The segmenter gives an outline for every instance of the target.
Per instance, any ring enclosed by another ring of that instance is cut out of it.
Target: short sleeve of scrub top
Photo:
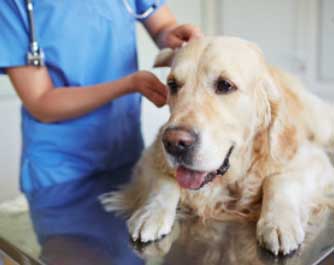
[[[151,7],[154,6],[158,7],[157,8],[162,5],[165,1],[166,0],[135,0],[136,7],[136,11],[138,14],[142,14],[143,13]]]
[[[24,6],[19,4],[15,1],[9,0],[2,0],[0,4],[0,74],[4,72],[4,67],[8,67],[21,66],[26,64],[26,55],[28,50],[29,44],[27,25],[25,19],[25,12]]]

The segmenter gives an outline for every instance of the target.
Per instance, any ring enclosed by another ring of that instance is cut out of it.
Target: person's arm
[[[158,106],[164,105],[166,100],[166,87],[152,73],[143,71],[137,72],[121,79],[112,82],[83,87],[65,87],[55,89],[46,67],[37,68],[32,66],[24,66],[22,67],[16,67],[5,69],[8,74],[17,93],[21,99],[24,105],[35,118],[46,123],[61,121],[78,117],[88,113],[116,98],[129,93],[138,92],[144,95],[151,101]]]
[[[159,47],[162,48],[168,47],[173,49],[182,46],[183,42],[187,42],[193,39],[202,37],[201,30],[197,27],[187,24],[182,25],[178,25],[175,16],[171,12],[167,5],[163,5],[151,16],[143,22],[146,29],[150,35]]]

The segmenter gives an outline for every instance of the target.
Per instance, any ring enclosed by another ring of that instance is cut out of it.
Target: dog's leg
[[[171,231],[175,218],[177,205],[180,197],[180,189],[175,180],[170,177],[158,177],[152,180],[152,185],[142,206],[135,210],[127,222],[130,233],[134,241],[138,239],[143,242],[147,242],[156,240],[167,234]]]
[[[263,190],[263,204],[260,218],[257,225],[257,238],[261,245],[265,247],[276,255],[279,253],[287,254],[297,249],[304,239],[306,226],[312,205],[317,203],[318,196],[322,194],[327,185],[333,180],[333,169],[329,160],[323,151],[314,146],[308,144],[300,148],[294,159],[290,162],[282,172],[276,175],[268,176],[264,183]]]
[[[174,222],[176,214],[176,210],[180,196],[180,188],[175,179],[167,173],[162,159],[154,159],[162,155],[158,150],[159,144],[154,144],[145,150],[141,158],[138,162],[135,168],[132,179],[129,183],[119,189],[119,190],[104,194],[100,196],[100,200],[106,211],[115,211],[129,218],[127,222],[130,235],[135,240],[140,240],[144,242],[152,241],[160,238],[170,232]]]

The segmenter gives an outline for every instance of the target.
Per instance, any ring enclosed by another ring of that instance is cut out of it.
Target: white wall
[[[20,103],[13,90],[8,79],[4,76],[0,76],[0,201],[15,196],[18,192],[19,156],[21,143],[20,136]]]
[[[299,76],[304,82],[307,87],[315,93],[327,99],[334,99],[334,49],[332,48],[334,44],[334,15],[333,17],[334,4],[334,0],[251,0],[215,0],[214,2],[216,19],[215,24],[215,30],[216,34],[231,35],[246,38],[258,44],[264,52],[269,62],[293,73]]]

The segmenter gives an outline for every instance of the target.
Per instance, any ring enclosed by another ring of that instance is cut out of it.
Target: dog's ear
[[[282,98],[281,92],[278,86],[275,82],[271,70],[265,61],[265,57],[262,51],[255,43],[247,41],[247,45],[251,48],[252,51],[256,53],[262,62],[264,66],[264,73],[257,82],[257,99],[261,107],[259,110],[262,114],[261,121],[262,119],[262,125],[266,127],[270,124],[272,120],[274,120],[277,115],[278,111],[278,107],[280,106],[281,96]]]
[[[287,107],[284,96],[283,97],[284,92],[275,81],[272,75],[269,73],[262,81],[263,89],[265,96],[266,112],[264,117],[264,121],[268,132],[270,147],[270,153],[272,158],[276,161],[284,162],[292,158],[295,153],[297,149],[298,142],[297,141],[297,132],[295,127],[289,116],[287,111]]]
[[[258,118],[259,122],[258,126],[263,129],[268,128],[277,116],[279,107],[280,107],[281,95],[279,89],[269,74],[267,74],[263,77],[257,81],[256,96],[256,101],[258,108],[257,107],[258,114]]]
[[[172,64],[175,54],[175,50],[168,48],[164,48],[166,49],[162,49],[158,54],[155,59],[154,65],[152,66],[157,67],[170,67]]]
[[[273,102],[277,102],[281,100],[282,97],[279,86],[278,85],[274,80],[274,79],[270,73],[269,71],[264,77],[262,80],[263,83],[262,84],[268,96],[268,99]]]

